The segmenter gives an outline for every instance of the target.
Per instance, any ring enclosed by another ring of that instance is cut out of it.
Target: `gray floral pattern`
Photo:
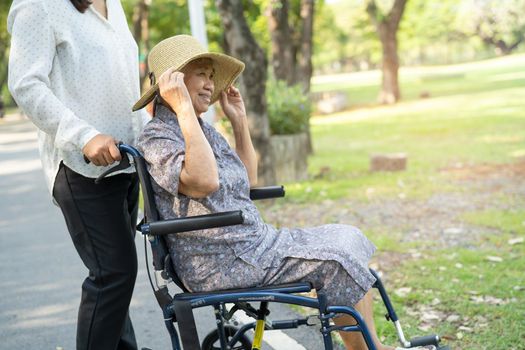
[[[148,164],[157,207],[162,219],[199,215],[234,210],[242,210],[245,222],[240,225],[167,235],[170,254],[177,274],[189,290],[195,292],[259,286],[292,282],[307,281],[325,292],[331,304],[354,305],[371,287],[375,280],[368,270],[368,262],[376,247],[355,227],[334,224],[308,228],[285,228],[277,229],[263,221],[256,207],[249,197],[249,182],[244,165],[222,136],[209,124],[199,119],[204,133],[213,150],[218,165],[220,188],[204,199],[190,198],[178,192],[179,177],[185,158],[185,143],[176,116],[165,107],[158,105],[156,116],[148,123],[139,139],[138,146]]]

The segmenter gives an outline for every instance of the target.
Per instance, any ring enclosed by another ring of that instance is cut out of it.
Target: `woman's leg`
[[[107,178],[99,184],[94,184],[93,179],[86,178],[61,165],[55,183],[53,195],[60,206],[74,244],[89,273],[82,286],[82,293],[77,326],[77,349],[83,350],[94,349],[98,350],[137,349],[134,333],[128,314],[128,309],[134,287],[137,270],[137,259],[134,241],[138,195],[138,182],[135,175],[118,175]]]
[[[340,263],[332,260],[300,259],[301,258],[287,258],[276,268],[267,269],[267,275],[263,281],[263,285],[268,285],[279,284],[303,281],[311,283],[315,289],[323,293],[327,296],[329,305],[351,305],[355,303],[354,307],[362,316],[378,350],[389,350],[395,348],[382,345],[378,338],[373,319],[373,302],[371,289],[359,300],[356,296],[363,291]],[[368,349],[361,334],[356,332],[340,332],[347,349],[355,350]],[[351,325],[356,323],[354,319],[348,315],[342,315],[334,320],[337,325]]]
[[[365,322],[374,343],[378,350],[384,350],[393,349],[393,347],[385,346],[380,342],[377,334],[373,317],[373,300],[371,290],[369,290],[365,295],[354,307],[361,315]],[[361,333],[355,332],[339,332],[342,338],[346,348],[354,350],[368,349],[368,348]],[[334,319],[336,325],[349,325],[357,323],[352,317],[348,315],[343,315]]]

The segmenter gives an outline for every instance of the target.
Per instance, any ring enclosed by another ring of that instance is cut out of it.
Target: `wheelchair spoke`
[[[202,350],[222,350],[220,343],[218,330],[214,330],[205,337],[202,346]],[[236,342],[231,348],[231,350],[251,350],[251,342],[247,336],[244,333]],[[230,342],[235,334],[237,329],[231,326],[226,326],[225,329],[226,337],[226,341]]]

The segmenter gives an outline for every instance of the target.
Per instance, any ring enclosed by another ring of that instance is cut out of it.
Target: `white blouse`
[[[94,178],[108,168],[85,163],[81,150],[88,141],[100,133],[112,135],[115,139],[134,145],[144,124],[149,118],[145,111],[131,112],[132,106],[139,98],[138,48],[129,30],[120,0],[107,0],[107,19],[100,15],[91,5],[85,13],[78,12],[69,0],[13,0],[8,17],[8,30],[12,36],[9,63],[8,85],[14,99],[38,128],[39,146],[42,164],[50,193],[61,161],[76,172],[84,176]]]

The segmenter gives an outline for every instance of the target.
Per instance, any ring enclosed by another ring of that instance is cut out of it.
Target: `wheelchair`
[[[166,220],[160,220],[156,207],[151,183],[145,160],[136,148],[122,143],[117,145],[122,154],[121,162],[101,175],[96,181],[100,180],[111,173],[134,165],[138,175],[144,201],[144,217],[137,227],[144,237],[144,242],[149,241],[152,254],[153,270],[153,279],[147,263],[147,270],[151,287],[164,316],[164,322],[171,340],[173,350],[203,350],[222,349],[257,350],[261,349],[264,331],[292,329],[302,326],[317,326],[321,334],[325,350],[333,350],[333,345],[331,333],[335,331],[360,332],[369,350],[377,350],[362,316],[351,306],[328,305],[324,294],[320,291],[313,297],[296,294],[311,292],[312,286],[306,282],[241,289],[194,293],[188,291],[175,273],[163,236],[167,234],[240,224],[243,222],[242,211],[234,211]],[[400,344],[404,348],[433,345],[437,350],[450,350],[448,346],[441,345],[439,335],[430,335],[406,339],[399,320],[379,276],[374,270],[370,270],[377,280],[373,286],[378,290],[386,309],[385,317],[394,324]],[[270,303],[281,303],[302,306],[316,310],[316,315],[294,319],[273,321],[268,320]],[[213,306],[217,328],[209,333],[201,343],[198,337],[192,309]],[[252,189],[249,194],[252,200],[283,197],[285,193],[282,185]],[[344,326],[337,326],[331,321],[338,314],[348,314],[355,320],[355,324]],[[240,310],[254,320],[239,327],[235,326],[234,314]],[[167,285],[172,282],[182,289],[183,293],[171,295]],[[246,333],[250,330],[254,330],[253,342]],[[175,329],[175,322],[178,326],[179,332]],[[226,304],[234,304],[229,309]],[[256,307],[250,303],[258,303]]]

